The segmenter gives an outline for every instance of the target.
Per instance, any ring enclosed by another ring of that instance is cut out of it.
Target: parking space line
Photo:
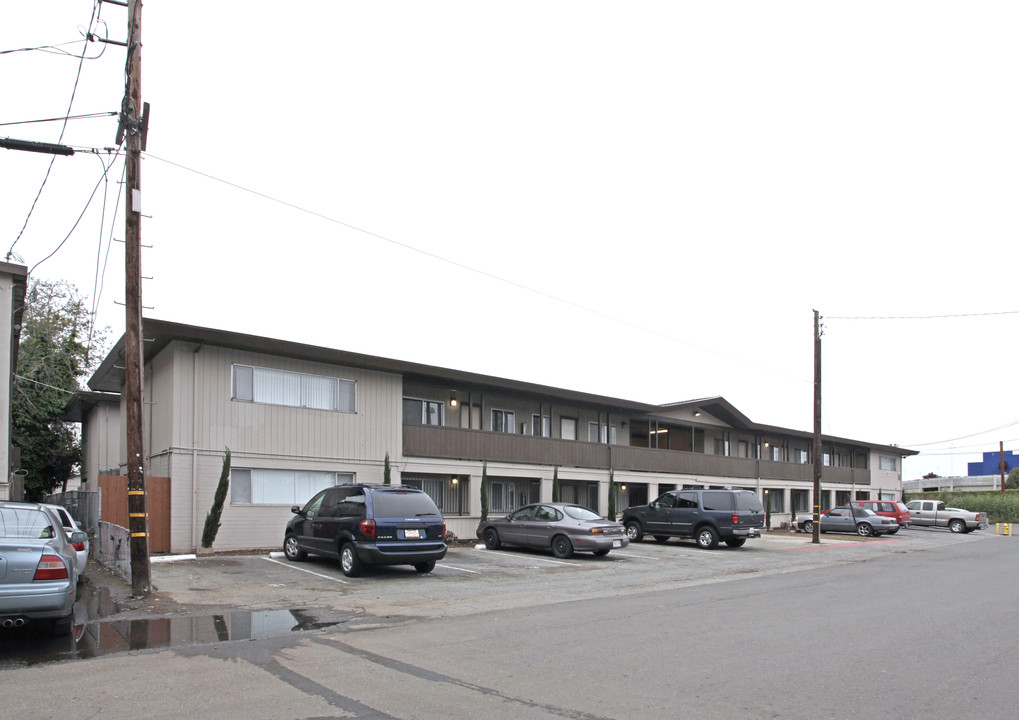
[[[526,556],[519,556],[512,554],[504,553],[500,553],[497,551],[486,551],[483,552],[489,552],[498,557],[503,558],[518,558],[527,562],[538,561],[571,566],[581,566],[577,563],[573,563],[559,560],[554,560],[532,555]]]
[[[439,564],[436,566],[448,569],[458,570],[463,572],[477,574],[481,574],[481,571],[467,569],[449,565]]]
[[[343,584],[347,584],[347,582],[338,578],[308,570],[300,567],[296,567],[291,564],[281,562],[270,557],[261,556],[266,560],[294,570],[308,573],[324,579],[331,580]]]

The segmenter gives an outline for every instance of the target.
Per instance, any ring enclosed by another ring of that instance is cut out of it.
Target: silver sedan
[[[591,552],[598,556],[603,556],[613,549],[626,548],[630,542],[621,523],[609,520],[588,509],[578,505],[565,503],[538,503],[522,507],[502,518],[490,519],[480,524],[477,530],[477,536],[484,541],[486,547],[492,551],[504,545],[549,549],[558,558],[569,558],[576,552]]]
[[[861,536],[878,536],[885,533],[892,534],[899,529],[898,523],[892,518],[881,516],[868,509],[858,507],[840,506],[830,510],[820,516],[820,532],[842,532],[855,533]],[[797,520],[798,528],[810,534],[813,530],[813,519],[809,515]]]

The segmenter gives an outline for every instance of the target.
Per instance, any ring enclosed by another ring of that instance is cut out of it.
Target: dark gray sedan
[[[628,547],[629,539],[622,524],[607,519],[588,509],[578,505],[565,503],[538,503],[525,506],[502,518],[490,519],[480,524],[476,531],[478,538],[483,540],[487,549],[494,550],[504,545],[549,549],[558,558],[569,558],[576,552],[592,552],[598,556],[605,556],[610,550]]]
[[[892,534],[899,529],[898,523],[892,518],[881,516],[866,508],[843,506],[839,506],[828,511],[820,516],[820,532],[842,532],[855,533],[861,536],[878,536],[885,533]],[[813,517],[809,515],[798,519],[797,524],[800,529],[808,533],[813,533]]]

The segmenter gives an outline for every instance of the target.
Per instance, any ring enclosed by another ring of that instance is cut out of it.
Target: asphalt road
[[[642,543],[603,558],[583,557],[560,562],[549,555],[457,548],[427,577],[396,567],[355,579],[344,578],[333,562],[290,563],[262,556],[231,556],[152,566],[158,596],[114,616],[110,625],[146,624],[141,642],[93,658],[19,666],[15,658],[0,673],[4,716],[23,718],[80,717],[297,718],[679,718],[1011,717],[1018,699],[1016,643],[1019,620],[1011,606],[1017,594],[1016,540],[985,532],[962,536],[916,528],[886,540],[829,539],[814,547],[805,536],[770,537],[739,550],[698,551],[690,542]],[[44,703],[31,688],[45,688],[59,703]]]

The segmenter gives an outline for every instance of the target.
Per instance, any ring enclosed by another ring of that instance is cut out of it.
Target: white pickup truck
[[[988,525],[986,513],[978,513],[956,508],[946,507],[944,501],[924,500],[914,500],[907,503],[912,525],[917,526],[926,526],[945,527],[956,533],[966,533]]]

